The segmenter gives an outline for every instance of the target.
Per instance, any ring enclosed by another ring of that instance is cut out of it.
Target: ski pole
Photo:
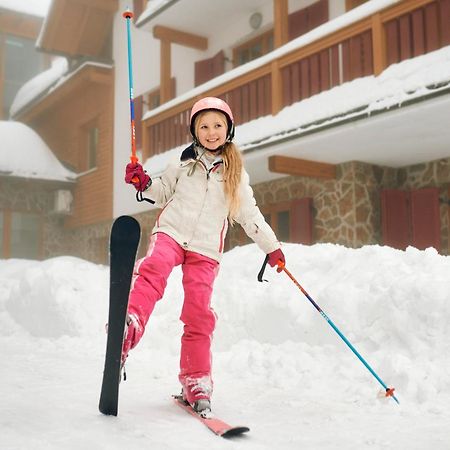
[[[130,21],[133,17],[133,13],[128,9],[121,15],[126,19],[127,25],[127,35],[128,57],[128,69],[129,91],[130,108],[131,128],[131,155],[130,159],[133,164],[137,163],[139,161],[136,155],[135,128],[135,115],[134,104],[133,83],[132,60],[131,36],[130,27]],[[138,181],[140,180],[136,177],[132,181]]]
[[[277,272],[284,271],[288,276],[306,297],[321,315],[358,358],[382,386],[385,390],[385,397],[392,397],[398,404],[399,401],[394,394],[395,387],[389,388],[377,374],[367,362],[350,342],[343,334],[333,322],[325,313],[300,284],[295,278],[286,268],[284,263],[279,259],[278,264]]]

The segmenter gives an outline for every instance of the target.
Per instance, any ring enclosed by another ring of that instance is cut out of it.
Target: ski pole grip
[[[276,270],[277,270],[278,274],[279,273],[283,271],[285,267],[285,263],[281,260],[278,260],[277,265],[278,266]]]
[[[130,157],[131,163],[135,164],[139,161],[137,157],[138,156],[133,155],[131,156]],[[134,177],[133,177],[131,181],[134,183],[139,182],[139,178],[136,176]]]

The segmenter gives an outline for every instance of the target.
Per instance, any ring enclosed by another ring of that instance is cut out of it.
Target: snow
[[[75,179],[76,174],[68,170],[62,165],[39,135],[31,128],[19,122],[7,121],[0,121],[0,134],[2,142],[2,150],[0,153],[0,174],[17,177],[48,180],[71,181]]]
[[[2,358],[0,377],[0,447],[7,449],[121,449],[125,448],[190,449],[337,449],[355,450],[408,449],[449,449],[448,436],[450,389],[450,259],[429,248],[423,252],[411,247],[404,251],[374,245],[355,249],[329,244],[303,245],[283,244],[288,268],[388,386],[395,386],[400,405],[379,395],[380,385],[285,274],[266,268],[267,284],[255,280],[264,256],[253,244],[233,249],[224,256],[211,303],[219,316],[213,345],[215,390],[212,409],[224,420],[250,426],[250,433],[230,442],[217,437],[172,403],[169,395],[180,392],[177,377],[181,324],[178,319],[182,303],[181,271],[177,268],[171,275],[163,300],[157,305],[140,345],[131,352],[127,366],[128,380],[121,385],[119,417],[103,417],[97,410],[106,339],[103,328],[107,318],[108,268],[71,257],[60,257],[41,262],[25,260],[0,260],[0,346]]]
[[[66,73],[68,69],[68,63],[66,58],[58,57],[53,60],[50,68],[34,77],[23,85],[19,90],[15,97],[10,109],[10,115],[13,117],[22,109],[46,91]]]
[[[48,11],[51,1],[52,0],[0,0],[0,9],[4,9],[14,11],[19,13],[23,13],[32,15],[40,17],[45,17]]]

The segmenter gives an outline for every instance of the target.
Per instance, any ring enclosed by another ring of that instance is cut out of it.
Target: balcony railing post
[[[274,44],[275,48],[281,47],[283,45],[288,42],[288,0],[273,0],[274,22]]]
[[[272,115],[276,115],[282,108],[282,94],[283,90],[282,81],[281,70],[279,66],[279,60],[274,60],[271,64],[271,91],[272,95],[271,104],[271,111]]]
[[[372,31],[373,63],[374,75],[376,76],[380,74],[386,67],[387,56],[386,55],[387,50],[386,47],[386,37],[384,27],[380,13],[372,15]]]

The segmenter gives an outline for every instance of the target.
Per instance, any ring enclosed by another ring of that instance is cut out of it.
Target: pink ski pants
[[[216,320],[216,315],[210,307],[213,285],[219,269],[219,263],[213,259],[191,251],[184,250],[174,239],[163,233],[157,233],[152,235],[146,256],[137,262],[135,266],[129,300],[128,313],[136,316],[139,320],[142,330],[138,332],[132,346],[134,348],[141,338],[147,323],[157,301],[162,298],[170,273],[175,266],[182,265],[184,296],[184,301],[180,319],[184,324],[184,332],[181,339],[180,372],[179,377],[182,384],[187,377],[196,379],[206,376],[211,377],[211,342]]]

